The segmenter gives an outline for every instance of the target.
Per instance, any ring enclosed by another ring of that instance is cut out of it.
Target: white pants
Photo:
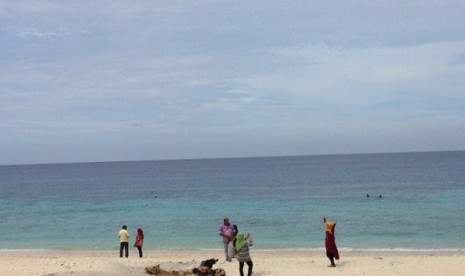
[[[226,260],[228,261],[232,260],[231,259],[232,254],[229,249],[229,244],[232,242],[223,242],[224,246]],[[232,250],[232,245],[231,248]]]

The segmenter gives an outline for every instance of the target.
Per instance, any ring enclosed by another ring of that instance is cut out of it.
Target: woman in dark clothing
[[[334,259],[339,260],[339,255],[337,247],[335,241],[335,228],[336,224],[335,222],[327,221],[325,217],[323,220],[325,225],[326,232],[325,243],[326,253],[331,263],[330,267],[334,267],[336,266],[334,260]]]
[[[142,258],[143,256],[142,248],[143,246],[144,236],[143,231],[140,227],[137,231],[138,233],[136,237],[136,240],[134,246],[135,247],[137,248],[139,253],[139,257]]]

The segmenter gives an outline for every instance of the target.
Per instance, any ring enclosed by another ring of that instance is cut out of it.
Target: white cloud
[[[442,148],[459,149],[457,127],[462,126],[465,107],[463,53],[465,46],[464,18],[465,5],[454,1],[410,1],[405,3],[384,1],[233,1],[70,1],[0,1],[0,34],[8,39],[0,40],[0,125],[9,130],[0,134],[0,142],[7,148],[25,148],[17,154],[8,153],[0,163],[28,162],[31,145],[55,145],[62,150],[71,145],[70,158],[42,152],[38,161],[73,161],[73,151],[82,161],[136,158],[169,158],[204,157],[202,150],[208,152],[208,157],[224,156],[328,153],[366,151],[434,149],[437,130],[446,133]],[[87,149],[89,142],[104,146],[97,156]],[[425,134],[421,140],[408,134],[409,128]],[[378,143],[376,133],[395,133],[397,138],[388,135]],[[125,145],[126,138],[139,142],[141,146]],[[128,156],[115,154],[120,147]],[[153,150],[143,151],[144,146]]]

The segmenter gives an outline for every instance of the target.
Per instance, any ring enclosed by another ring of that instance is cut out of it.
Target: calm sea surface
[[[92,163],[0,166],[0,250],[62,249],[67,250],[116,250],[119,245],[117,234],[122,224],[127,224],[133,238],[138,227],[144,228],[147,249],[221,249],[222,245],[218,230],[224,217],[228,217],[242,230],[253,234],[255,249],[292,250],[320,250],[324,245],[323,216],[337,221],[336,235],[338,247],[348,250],[465,250],[465,152],[448,152],[314,156],[286,157]]]

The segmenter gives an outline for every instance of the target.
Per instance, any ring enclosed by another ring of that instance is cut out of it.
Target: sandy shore
[[[335,268],[328,267],[329,262],[324,256],[324,252],[285,252],[259,251],[250,251],[254,262],[254,276],[311,275],[393,275],[420,275],[424,276],[457,275],[463,274],[463,267],[465,263],[465,252],[390,253],[383,252],[379,253],[366,252],[362,253],[350,252],[341,252],[341,258]],[[96,252],[37,252],[3,251],[0,255],[0,275],[5,276],[13,275],[30,276],[38,275],[43,276],[52,276],[71,275],[75,276],[92,275],[108,276],[119,275],[147,275],[144,271],[145,267],[160,264],[162,268],[169,270],[182,270],[196,267],[203,259],[216,258],[220,260],[214,268],[223,268],[227,275],[239,275],[237,261],[225,262],[221,251],[155,251],[145,252],[145,257],[141,259],[136,257],[136,253],[134,250],[128,259],[120,259],[117,252],[100,251]]]

